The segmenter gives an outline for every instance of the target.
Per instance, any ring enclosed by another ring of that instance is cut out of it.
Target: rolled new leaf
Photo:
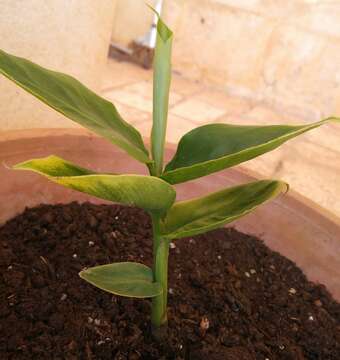
[[[151,161],[140,134],[136,129],[124,121],[112,103],[102,98],[87,88],[74,78],[62,73],[49,70],[23,58],[17,57],[0,50],[0,73],[60,113],[79,124],[101,136],[123,149],[129,154],[141,162],[146,163],[150,163]]]
[[[172,184],[180,183],[204,176],[239,164],[275,149],[287,141],[301,134],[318,127],[329,121],[340,121],[340,119],[334,118],[328,118],[312,124],[297,126],[280,125],[266,126],[242,126],[223,124],[210,124],[196,128],[184,135],[180,141],[176,153],[171,161],[168,163],[162,176],[163,179]]]
[[[150,212],[162,214],[171,207],[175,199],[176,194],[172,186],[160,179],[155,177],[138,175],[128,175],[98,174],[92,171],[79,166],[55,156],[51,156],[44,158],[31,160],[15,165],[13,169],[26,170],[30,170],[45,176],[54,182],[69,188],[92,195],[99,198],[123,204],[136,206],[144,209]]]
[[[155,172],[158,177],[162,173],[163,167],[164,146],[165,142],[168,112],[169,92],[171,77],[171,54],[173,33],[162,20],[159,16],[157,26],[157,34],[154,61],[153,92],[153,123],[151,137],[153,159],[155,163]]]
[[[116,263],[89,268],[80,272],[80,277],[98,288],[116,295],[128,297],[141,298],[148,298],[158,296],[162,293],[162,288],[159,283],[153,282],[153,273],[151,269],[143,264],[130,262],[122,262],[120,263]]]
[[[288,185],[283,182],[275,180],[263,180],[225,189],[211,194],[207,196],[186,201],[178,202],[170,209],[161,225],[161,232],[163,237],[169,239],[174,239],[196,235],[218,228],[239,218],[249,213],[265,202],[288,190]]]

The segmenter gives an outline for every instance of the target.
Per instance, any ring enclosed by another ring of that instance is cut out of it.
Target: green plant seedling
[[[167,288],[169,243],[175,239],[196,235],[221,227],[253,211],[260,205],[286,191],[288,187],[286,183],[276,180],[262,180],[225,189],[206,196],[185,201],[175,202],[176,192],[172,185],[195,179],[239,164],[273,150],[289,140],[330,121],[339,121],[338,118],[331,117],[312,124],[296,126],[283,125],[263,126],[251,126],[220,124],[210,124],[196,128],[182,137],[172,160],[164,168],[163,157],[166,134],[169,93],[171,74],[171,53],[173,33],[159,17],[157,28],[157,41],[154,60],[153,121],[151,136],[151,156],[139,132],[122,118],[113,104],[97,95],[70,76],[46,69],[25,59],[14,56],[0,50],[0,73],[60,113],[116,145],[147,167],[150,175],[99,174],[55,156],[31,160],[15,165],[14,169],[34,171],[63,186],[110,201],[142,208],[150,214],[153,228],[153,264],[152,269],[140,263],[128,262],[101,265],[81,271],[80,277],[96,287],[116,295],[139,298],[152,298],[151,322],[156,335],[167,326]]]

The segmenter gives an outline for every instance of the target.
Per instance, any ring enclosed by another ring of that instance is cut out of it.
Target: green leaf
[[[176,196],[175,190],[166,182],[158,178],[150,176],[132,175],[97,174],[90,170],[78,166],[55,156],[38,159],[34,159],[15,165],[13,169],[28,170],[36,172],[47,177],[54,182],[69,188],[92,195],[99,198],[111,201],[139,207],[153,213],[158,213],[163,214],[166,210],[172,206]]]
[[[264,180],[225,189],[211,194],[207,196],[177,203],[170,209],[162,223],[161,228],[162,237],[169,239],[173,239],[196,235],[218,228],[243,216],[254,210],[260,205],[267,201],[288,190],[288,185],[284,182],[273,180]]]
[[[124,262],[120,263],[116,263],[94,267],[84,270],[79,273],[80,277],[95,286],[101,289],[116,295],[139,298],[148,298],[158,296],[162,293],[162,288],[159,283],[153,282],[153,273],[151,269],[143,264],[130,262]]]
[[[236,165],[254,158],[278,147],[288,140],[293,138],[305,132],[316,128],[329,121],[340,121],[340,119],[331,117],[309,125],[293,126],[284,125],[262,126],[239,126],[224,124],[211,124],[199,127],[191,131],[183,136],[180,141],[175,155],[172,160],[168,163],[162,176],[163,179],[172,184],[180,183],[207,175]]]
[[[155,173],[158,177],[162,173],[163,169],[164,146],[165,142],[167,122],[168,112],[169,92],[171,77],[171,54],[173,33],[159,17],[157,25],[157,36],[154,60],[153,100],[153,124],[151,136],[152,150],[152,154],[155,165]]]
[[[23,58],[17,57],[0,50],[0,73],[60,113],[81,125],[104,137],[124,150],[136,159],[144,163],[150,163],[151,161],[140,134],[137,130],[122,119],[113,104],[97,95],[72,77],[65,74],[46,69]]]

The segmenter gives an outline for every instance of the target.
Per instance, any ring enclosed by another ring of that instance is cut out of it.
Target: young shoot
[[[98,173],[75,164],[54,155],[44,158],[32,159],[16,165],[13,169],[34,171],[65,187],[92,195],[98,198],[141,208],[148,212],[152,221],[153,237],[153,264],[152,269],[141,263],[131,262],[103,264],[81,271],[80,278],[103,290],[119,296],[152,299],[151,320],[155,335],[161,334],[167,323],[168,273],[168,257],[170,243],[177,239],[197,235],[221,227],[251,212],[264,203],[287,191],[287,183],[276,180],[261,180],[228,188],[194,199],[176,202],[176,192],[173,185],[196,179],[239,164],[273,150],[289,140],[331,121],[340,121],[332,117],[314,123],[295,126],[285,125],[255,126],[214,123],[198,127],[183,136],[171,161],[164,166],[163,158],[166,135],[171,68],[171,53],[173,33],[159,17],[157,28],[157,39],[154,62],[153,93],[153,123],[151,135],[151,155],[139,132],[122,118],[113,104],[94,93],[71,76],[46,69],[25,59],[11,55],[0,50],[0,73],[60,113],[119,147],[133,158],[146,165],[150,175]]]

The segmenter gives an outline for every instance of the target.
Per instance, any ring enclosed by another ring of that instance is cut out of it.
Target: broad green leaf
[[[164,146],[166,134],[168,112],[169,92],[171,77],[171,54],[173,34],[160,17],[157,24],[157,36],[154,60],[153,94],[153,123],[151,137],[153,159],[155,163],[155,172],[158,177],[163,172],[163,166]]]
[[[150,212],[163,214],[173,204],[176,194],[172,186],[160,179],[153,176],[131,175],[98,174],[83,168],[55,156],[48,157],[39,159],[34,159],[15,165],[13,169],[28,170],[36,172],[47,177],[54,182],[69,188],[92,195],[99,198],[128,205],[136,206],[144,209]]]
[[[87,88],[74,78],[65,74],[49,70],[42,67],[23,58],[17,57],[0,50],[0,73],[57,111],[79,124],[102,136],[123,149],[136,159],[144,163],[150,163],[151,161],[140,134],[136,129],[123,120],[113,104],[97,95]]]
[[[139,298],[148,298],[157,296],[162,294],[162,288],[159,283],[153,282],[153,273],[151,269],[143,264],[130,262],[123,262],[121,263],[116,263],[89,268],[80,272],[80,277],[95,286],[101,289],[116,295]]]
[[[211,124],[199,127],[191,131],[183,136],[180,141],[175,155],[172,160],[168,163],[162,176],[163,179],[172,184],[180,183],[207,175],[236,165],[254,158],[265,153],[275,149],[287,141],[305,132],[316,128],[329,121],[339,121],[340,119],[334,118],[328,118],[323,120],[309,125],[294,126],[283,125],[263,126],[240,126],[224,124]]]
[[[260,205],[267,201],[288,190],[288,185],[284,182],[273,180],[263,180],[229,188],[211,194],[207,196],[177,203],[170,209],[162,224],[161,228],[162,236],[168,239],[173,239],[196,235],[218,228],[243,216],[254,210]]]

